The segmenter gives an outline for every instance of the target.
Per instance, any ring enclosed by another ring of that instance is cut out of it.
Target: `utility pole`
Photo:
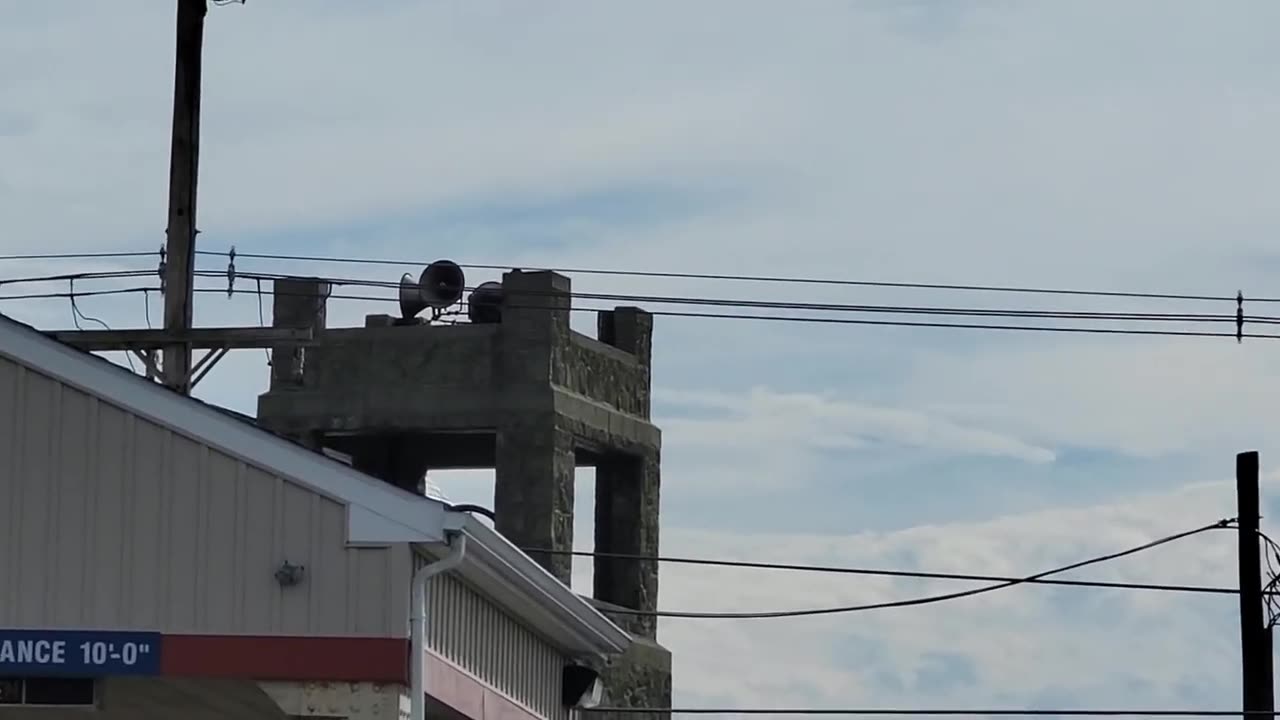
[[[1259,714],[1274,715],[1274,697],[1272,655],[1272,635],[1264,614],[1264,599],[1262,589],[1259,525],[1260,505],[1259,455],[1256,451],[1238,453],[1236,460],[1236,476],[1238,535],[1239,586],[1242,668],[1243,710],[1246,718]]]
[[[165,332],[181,337],[192,328],[195,254],[202,51],[204,20],[207,10],[207,0],[178,0],[176,27],[176,46],[166,251],[164,325]],[[163,377],[165,385],[184,394],[191,392],[192,348],[189,342],[182,340],[165,345],[163,352]]]
[[[147,378],[157,377],[173,389],[186,395],[232,349],[311,345],[315,339],[313,327],[229,327],[193,329],[193,310],[202,52],[204,23],[208,0],[177,0],[176,45],[168,212],[162,285],[165,300],[163,329],[82,330],[45,332],[59,341],[89,352],[125,351],[136,355],[145,365]],[[208,350],[205,355],[193,363],[193,349]],[[156,350],[162,351],[162,364],[157,368]]]

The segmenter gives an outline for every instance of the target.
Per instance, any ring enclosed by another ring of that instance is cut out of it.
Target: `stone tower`
[[[504,302],[500,323],[452,325],[398,324],[389,316],[369,316],[363,328],[326,328],[324,306],[331,288],[320,279],[294,278],[275,281],[273,326],[313,328],[317,342],[308,347],[280,347],[274,351],[270,389],[259,398],[258,419],[262,425],[317,449],[325,447],[349,454],[356,468],[409,490],[420,491],[426,475],[432,469],[494,468],[496,529],[568,585],[572,557],[537,550],[569,551],[573,544],[574,472],[579,465],[596,467],[595,550],[657,556],[659,542],[660,432],[650,421],[652,315],[637,308],[621,307],[597,313],[597,338],[570,330],[570,279],[554,272],[513,270],[502,277]],[[670,707],[670,654],[656,644],[656,618],[610,613],[610,607],[655,610],[658,590],[657,563],[595,558],[593,598],[599,608],[640,640],[630,656],[604,674],[614,704]]]

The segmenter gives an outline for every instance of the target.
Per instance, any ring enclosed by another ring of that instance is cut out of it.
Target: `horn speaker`
[[[457,303],[462,297],[465,287],[465,276],[460,266],[450,260],[439,260],[427,266],[416,281],[407,273],[402,276],[399,286],[399,302],[402,316],[405,321],[411,319],[428,307],[442,309]]]
[[[439,309],[451,306],[461,300],[465,287],[465,276],[460,266],[450,260],[439,260],[430,264],[421,274],[419,282],[423,299],[428,306]]]

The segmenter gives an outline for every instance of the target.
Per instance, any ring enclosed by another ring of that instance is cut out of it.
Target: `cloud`
[[[681,678],[676,696],[681,705],[729,704],[736,706],[951,706],[1179,707],[1224,705],[1234,682],[1232,666],[1239,662],[1231,623],[1236,601],[1229,596],[1186,596],[1169,593],[1025,586],[935,605],[790,620],[663,620],[659,635],[675,652]],[[751,560],[1019,575],[1130,547],[1230,515],[1232,485],[1216,481],[1085,508],[1036,512],[972,523],[916,527],[894,532],[818,535],[709,532],[677,528],[664,531],[664,554]],[[789,609],[878,602],[953,591],[978,584],[886,578],[706,568],[672,564],[662,568],[662,606],[672,609],[719,612]],[[1183,541],[1071,576],[1123,581],[1233,586],[1233,532],[1223,531]],[[1181,696],[1187,683],[1202,689],[1191,698]]]
[[[1053,451],[1023,442],[1014,437],[958,425],[940,416],[842,401],[816,395],[778,392],[762,387],[739,394],[698,391],[660,391],[655,398],[670,413],[660,421],[671,439],[666,447],[705,447],[730,455],[778,453],[777,445],[801,451],[846,450],[885,445],[936,450],[950,453],[1006,457],[1034,463],[1053,462]],[[718,414],[713,418],[685,417],[678,409],[710,409]]]
[[[1252,448],[1265,451],[1275,447],[1263,420],[1280,400],[1280,373],[1268,359],[1266,340],[1252,340],[1240,346],[1232,341],[1195,341],[1145,338],[1141,340],[1109,339],[1105,341],[1038,342],[961,352],[916,354],[903,390],[914,403],[1002,429],[1015,428],[1036,443],[1049,438],[1060,443],[1108,449],[1143,457],[1197,450],[1232,451]],[[993,399],[1017,397],[1017,404]]]

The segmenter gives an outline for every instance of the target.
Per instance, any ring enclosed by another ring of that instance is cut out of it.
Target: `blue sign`
[[[94,677],[129,675],[157,675],[160,671],[161,637],[159,633],[136,632],[42,630],[0,630],[0,676],[61,676]]]

